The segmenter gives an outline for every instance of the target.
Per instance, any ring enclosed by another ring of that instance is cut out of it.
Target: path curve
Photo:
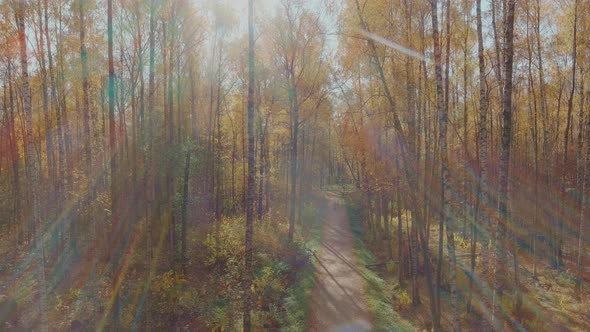
[[[367,308],[364,289],[364,281],[360,274],[353,248],[353,239],[347,214],[345,208],[336,195],[329,195],[328,200],[328,205],[325,211],[325,220],[322,231],[322,238],[320,250],[316,257],[316,284],[312,294],[309,331],[356,332],[372,330],[370,315]]]

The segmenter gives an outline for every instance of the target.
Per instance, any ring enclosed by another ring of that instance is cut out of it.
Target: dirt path
[[[370,317],[365,299],[364,286],[364,280],[358,272],[357,263],[353,248],[353,239],[346,210],[336,196],[330,196],[328,200],[329,205],[326,209],[325,221],[322,232],[322,239],[320,251],[317,256],[316,285],[312,295],[309,331],[335,331],[342,332],[371,331]]]

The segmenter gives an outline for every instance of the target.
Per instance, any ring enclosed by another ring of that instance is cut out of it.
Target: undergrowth
[[[281,328],[282,331],[306,331],[308,328],[309,312],[309,308],[312,292],[315,285],[315,270],[314,266],[310,264],[298,272],[294,283],[287,291],[288,294],[284,301],[286,314]],[[323,217],[324,213],[325,203],[318,206],[311,204],[305,204],[302,214],[302,226],[305,231],[298,245],[305,249],[308,255],[312,256],[319,251],[321,238],[321,232],[324,221]]]
[[[374,256],[364,244],[364,232],[361,219],[361,212],[347,196],[345,202],[346,209],[349,220],[354,241],[354,248],[359,264],[361,270],[366,283],[365,285],[366,297],[368,308],[373,320],[373,331],[413,331],[417,329],[409,322],[403,319],[394,309],[393,298],[403,298],[403,292],[393,285],[385,282],[376,272],[365,267],[375,262]]]

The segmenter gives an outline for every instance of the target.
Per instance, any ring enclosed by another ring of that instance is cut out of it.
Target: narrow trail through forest
[[[353,238],[346,210],[338,196],[332,194],[328,196],[322,235],[320,251],[317,255],[316,278],[316,284],[312,294],[309,331],[336,331],[341,332],[372,331],[371,321],[365,297],[365,283],[359,271],[353,248]]]

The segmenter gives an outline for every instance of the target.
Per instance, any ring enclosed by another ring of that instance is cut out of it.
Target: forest
[[[0,331],[589,331],[590,327],[590,57],[590,1],[579,0],[0,0]]]

